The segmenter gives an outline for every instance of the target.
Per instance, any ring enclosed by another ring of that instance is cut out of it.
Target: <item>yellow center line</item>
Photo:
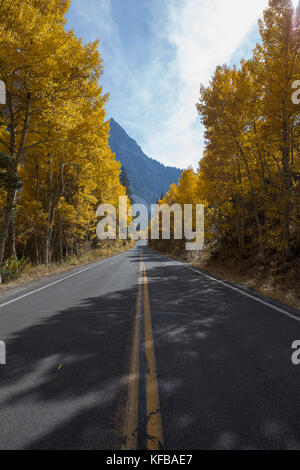
[[[143,260],[144,284],[144,303],[145,325],[145,343],[147,367],[146,382],[147,404],[147,416],[148,420],[147,424],[148,446],[148,450],[158,450],[163,448],[163,437],[162,424],[157,377],[154,345],[152,324],[149,300],[148,282],[145,264]]]
[[[138,439],[138,432],[142,432],[139,422],[139,402],[140,364],[141,334],[141,316],[143,311],[144,316],[145,340],[145,351],[146,365],[145,370],[146,395],[145,400],[146,404],[146,408],[144,420],[147,424],[146,439],[148,450],[159,450],[163,448],[163,437],[162,424],[156,368],[156,364],[151,316],[149,298],[148,283],[146,269],[141,250],[140,254],[140,258],[138,282],[138,290],[136,308],[136,315],[134,324],[133,343],[131,357],[131,363],[128,387],[128,393],[124,434],[126,441],[122,447],[122,450],[133,450],[137,449]],[[144,305],[142,305],[142,298],[144,298]],[[140,393],[143,393],[141,388]]]
[[[142,261],[140,258],[138,281],[138,290],[136,306],[136,315],[134,325],[133,340],[133,344],[131,356],[131,364],[128,387],[127,407],[126,411],[124,435],[126,439],[126,443],[122,446],[122,450],[133,450],[137,448],[138,411],[139,376],[140,342],[141,317],[142,283]]]

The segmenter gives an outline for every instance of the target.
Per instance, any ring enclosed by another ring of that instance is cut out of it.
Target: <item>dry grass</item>
[[[90,250],[85,254],[83,254],[78,257],[74,255],[62,263],[53,263],[48,267],[45,265],[35,265],[29,264],[19,278],[13,281],[0,285],[0,293],[8,289],[19,286],[21,284],[50,276],[54,274],[62,273],[69,270],[70,268],[78,266],[83,266],[96,261],[107,258],[128,250],[134,246],[133,242],[128,241],[124,246],[123,243],[106,246],[100,249]]]

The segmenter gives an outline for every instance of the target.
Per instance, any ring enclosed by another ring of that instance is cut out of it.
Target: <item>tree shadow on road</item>
[[[263,314],[258,327],[251,317],[253,306],[246,306],[240,295],[228,296],[228,292],[211,281],[202,279],[195,273],[183,272],[183,268],[151,251],[144,250],[150,296],[162,413],[166,447],[170,449],[248,448],[297,446],[299,426],[296,422],[300,414],[288,406],[295,392],[279,385],[271,356],[273,351],[269,336],[275,341],[280,335],[275,329],[270,331],[269,321]],[[9,365],[0,369],[0,419],[5,423],[0,434],[0,448],[7,448],[11,436],[15,436],[15,448],[46,449],[119,449],[124,441],[123,424],[133,327],[136,309],[137,283],[128,289],[117,290],[112,287],[111,292],[105,295],[84,299],[80,304],[59,312],[13,335],[8,342]],[[277,408],[270,398],[275,387],[279,400]],[[139,263],[139,257],[136,252],[129,252],[130,262]],[[17,409],[20,417],[19,422],[14,422],[15,414],[11,414],[11,409]],[[255,353],[255,344],[264,345],[264,349]],[[295,378],[292,386],[300,386],[299,379]],[[244,359],[249,357],[249,350],[252,354],[250,365]],[[290,381],[290,371],[281,371]],[[269,332],[263,331],[264,323]]]

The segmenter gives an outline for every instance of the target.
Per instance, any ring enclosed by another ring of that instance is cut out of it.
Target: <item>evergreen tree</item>
[[[127,175],[126,170],[124,166],[122,166],[120,174],[120,184],[126,188],[126,193],[129,199],[131,205],[132,203],[133,205],[133,201],[131,188],[129,180]]]

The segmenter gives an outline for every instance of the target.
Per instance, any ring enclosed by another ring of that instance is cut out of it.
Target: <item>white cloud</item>
[[[108,108],[109,112],[142,147],[146,154],[166,164],[183,168],[192,165],[196,167],[202,155],[203,145],[203,133],[195,105],[199,98],[200,83],[207,84],[217,65],[227,62],[256,22],[262,11],[267,6],[268,0],[157,0],[143,1],[148,7],[148,18],[151,34],[148,38],[136,37],[136,50],[145,47],[145,55],[142,64],[138,53],[133,61],[135,49],[128,51],[127,46],[121,38],[118,20],[111,7],[128,0],[72,0],[71,6],[72,18],[76,26],[76,33],[83,34],[85,40],[93,40],[100,36],[100,50],[104,60],[104,92],[111,92]],[[128,8],[128,29],[132,16]]]
[[[185,167],[191,164],[196,167],[201,155],[202,148],[200,123],[196,127],[197,115],[195,105],[199,97],[200,83],[207,84],[216,66],[229,61],[231,55],[254,24],[267,4],[267,0],[253,0],[249,1],[233,0],[184,0],[169,7],[169,18],[165,32],[168,41],[176,46],[177,53],[172,64],[172,68],[177,70],[180,80],[180,86],[175,110],[165,123],[155,129],[143,144],[144,149],[149,155],[158,156],[160,160],[167,164]],[[157,109],[158,117],[161,111]]]

